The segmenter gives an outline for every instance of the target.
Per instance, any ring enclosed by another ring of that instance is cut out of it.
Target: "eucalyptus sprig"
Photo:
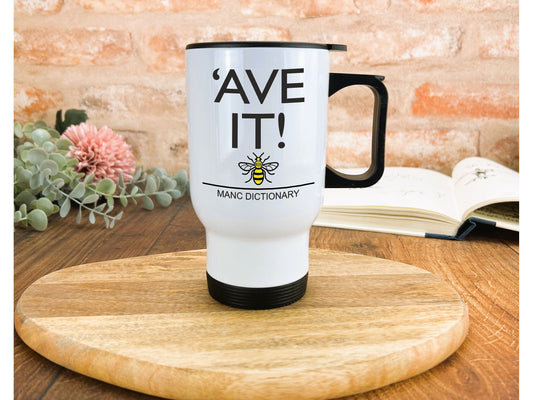
[[[176,175],[170,175],[162,168],[152,168],[144,171],[142,167],[137,167],[132,179],[125,182],[121,174],[117,183],[107,177],[95,183],[93,174],[85,175],[74,170],[78,160],[67,155],[72,142],[60,136],[59,132],[42,121],[39,121],[22,126],[16,121],[14,128],[15,155],[14,160],[14,223],[24,226],[30,226],[42,232],[47,228],[49,216],[58,212],[61,217],[66,217],[72,209],[77,209],[76,223],[80,223],[84,212],[88,213],[89,222],[95,224],[97,215],[102,217],[107,228],[112,228],[123,215],[123,211],[114,212],[115,200],[125,207],[130,203],[137,204],[138,199],[142,201],[142,207],[152,211],[156,203],[163,207],[169,206],[173,200],[183,196],[188,190],[188,178],[185,170],[180,170]]]

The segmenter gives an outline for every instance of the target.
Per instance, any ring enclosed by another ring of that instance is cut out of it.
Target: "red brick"
[[[185,0],[78,0],[77,3],[82,7],[88,10],[105,13],[130,13],[153,12],[170,12],[193,11],[207,11],[219,8],[219,0],[197,0],[193,1]]]
[[[386,139],[386,165],[427,168],[450,174],[454,165],[464,158],[478,155],[479,132],[475,131],[408,130],[406,131],[388,131]],[[327,163],[335,168],[366,167],[370,164],[371,136],[370,131],[358,131],[356,132],[331,132],[328,136],[328,146]]]
[[[329,98],[328,105],[328,125],[331,130],[343,130],[356,128],[362,128],[365,126],[360,126],[361,121],[366,121],[373,118],[373,97],[371,91],[365,87],[360,86],[356,86],[343,89]],[[389,106],[388,115],[390,115],[391,111]]]
[[[14,11],[17,13],[30,14],[28,15],[39,14],[53,14],[58,13],[61,9],[63,5],[64,1],[62,0],[41,0],[37,1],[33,0],[15,0],[14,5]]]
[[[290,40],[290,34],[287,29],[272,27],[233,27],[225,28],[205,27],[197,30],[186,35],[174,32],[170,29],[162,32],[149,35],[144,38],[144,57],[150,71],[158,71],[163,72],[180,71],[184,70],[185,64],[185,48],[187,44],[196,42],[223,41],[237,41],[242,40],[261,41],[265,40],[280,41]]]
[[[342,41],[348,45],[347,57],[353,64],[368,64],[375,65],[438,57],[453,57],[461,50],[463,32],[461,28],[457,26],[427,25],[421,26],[413,25],[395,24],[384,26],[378,26],[370,28],[355,27],[352,33],[345,34]],[[338,41],[338,37],[331,37],[328,41]],[[317,40],[325,41],[324,39],[317,37]]]
[[[186,169],[188,165],[187,127],[185,121],[173,121],[171,125],[157,129],[151,127],[146,130],[114,130],[125,137],[131,146],[138,161],[144,168],[157,167],[164,167],[169,173],[174,173],[181,169]]]
[[[374,101],[374,96],[369,88],[365,86],[358,85],[347,87],[337,92],[328,99],[328,126],[330,131],[342,131],[361,130],[370,128],[373,119]],[[405,106],[405,92],[409,90],[399,79],[387,76],[384,82],[387,87],[389,100],[387,110],[387,118],[391,119],[399,116],[403,116],[411,111]],[[352,72],[359,72],[357,68],[349,67],[345,71]]]
[[[403,0],[409,5],[420,11],[429,12],[447,11],[466,12],[498,11],[502,10],[506,10],[518,7],[519,0]]]
[[[129,32],[102,28],[74,28],[61,30],[49,29],[31,29],[15,32],[14,55],[15,61],[26,63],[42,65],[61,65],[65,66],[86,65],[113,65],[121,62],[132,53],[132,45]]]
[[[43,90],[33,87],[26,87],[16,86],[14,92],[14,120],[24,123],[40,119],[45,111],[58,107],[62,100],[62,93]]]
[[[519,140],[518,136],[507,136],[497,141],[489,148],[487,152],[482,154],[482,156],[489,158],[506,166],[515,170],[519,171]]]
[[[493,160],[515,170],[519,170],[519,125],[517,120],[516,123],[505,124],[501,126],[493,124],[487,124],[483,127],[480,139],[480,155]]]
[[[262,0],[241,0],[241,10],[244,16],[268,16],[272,15],[279,16],[288,16],[308,18],[335,15],[356,13],[358,10],[354,4],[354,0],[340,0],[336,1],[320,0],[298,0],[294,1],[288,0],[274,0],[266,2]]]
[[[380,14],[388,10],[391,4],[391,0],[375,0],[371,1],[359,0],[354,0],[354,4],[357,9],[357,12],[363,14]]]
[[[482,58],[518,58],[519,54],[519,27],[518,22],[514,23],[506,23],[494,23],[489,26],[480,26],[477,35],[477,40],[479,43],[479,56]]]
[[[185,104],[185,96],[184,91],[176,88],[159,89],[151,87],[127,84],[126,85],[91,86],[84,90],[81,99],[81,106],[88,111],[89,115],[94,116],[109,114],[120,114],[147,115],[168,116],[175,117],[182,109]]]
[[[518,85],[508,84],[449,84],[445,86],[429,83],[425,83],[415,90],[416,99],[412,106],[412,113],[416,116],[428,116],[432,115],[453,116],[476,118],[487,118],[514,119],[519,117],[519,106]]]

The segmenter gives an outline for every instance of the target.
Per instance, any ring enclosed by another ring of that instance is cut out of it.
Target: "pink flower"
[[[130,146],[127,144],[122,136],[114,133],[111,129],[105,126],[98,130],[93,124],[82,123],[78,125],[72,125],[64,132],[63,136],[69,139],[74,144],[70,148],[67,156],[78,159],[78,163],[76,167],[76,171],[87,175],[94,174],[94,181],[97,182],[104,178],[111,178],[116,184],[121,173],[125,182],[131,180],[135,170],[135,160]]]

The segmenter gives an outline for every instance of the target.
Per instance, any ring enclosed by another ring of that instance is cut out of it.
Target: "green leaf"
[[[119,199],[122,206],[125,207],[128,205],[128,201],[126,197],[124,195],[120,195],[122,196],[119,196]]]
[[[25,204],[21,204],[19,208],[20,213],[21,211],[22,218],[25,218],[27,215],[27,205]]]
[[[47,198],[46,197],[42,197],[33,201],[31,204],[31,206],[34,210],[37,209],[44,211],[47,216],[53,214],[56,210],[53,203]]]
[[[84,110],[69,109],[65,113],[65,117],[63,121],[62,116],[62,110],[58,110],[56,114],[56,119],[55,128],[59,133],[63,133],[70,125],[77,125],[85,121],[89,118]]]
[[[155,195],[158,202],[162,207],[167,207],[171,204],[172,200],[172,198],[170,194],[164,192],[160,192]]]
[[[132,178],[132,182],[136,182],[141,177],[142,173],[143,172],[142,167],[137,167]]]
[[[47,185],[42,189],[41,194],[42,197],[46,197],[50,199],[51,201],[50,194],[54,189],[54,188],[51,184],[51,183]]]
[[[19,183],[29,183],[29,181],[32,176],[32,172],[29,170],[19,166],[15,168],[15,180]]]
[[[53,202],[58,200],[62,195],[57,189],[54,185],[50,185],[41,193],[48,199]],[[60,207],[57,207],[54,203],[54,213],[58,211]]]
[[[124,184],[123,175],[124,174],[120,173],[118,182],[117,184],[119,188],[124,188],[125,185]]]
[[[56,148],[55,144],[49,141],[45,141],[42,145],[41,147],[48,153],[53,153],[56,149]]]
[[[154,208],[154,204],[151,198],[147,196],[144,196],[143,199],[143,208],[147,209],[148,210],[153,210]]]
[[[51,127],[46,127],[45,129],[49,132],[52,138],[58,139],[60,136],[59,132],[53,128]]]
[[[40,164],[44,160],[48,159],[48,153],[42,149],[38,148],[34,148],[30,150],[29,150],[26,156],[29,162],[36,165]]]
[[[39,174],[39,186],[43,186],[50,176],[51,174],[51,170],[47,168],[42,170],[41,170]]]
[[[187,174],[186,170],[180,170],[174,177],[174,178],[177,182],[177,183],[180,187],[185,185],[187,182],[188,181]]]
[[[81,182],[79,182],[74,188],[70,194],[71,197],[78,199],[84,196],[85,192],[85,183]]]
[[[21,158],[24,151],[24,150],[28,150],[34,148],[35,146],[32,142],[28,141],[27,141],[22,144],[16,147],[16,152],[19,156]]]
[[[67,216],[71,208],[71,203],[69,198],[66,198],[62,205],[61,206],[59,213],[60,216],[63,217]]]
[[[76,158],[66,157],[66,160],[65,167],[75,167],[78,162],[78,160]],[[85,176],[83,175],[85,174],[79,173],[77,174],[81,177]]]
[[[75,173],[73,176],[66,173],[62,171],[60,171],[57,175],[57,177],[63,179],[65,183],[70,185],[73,182],[75,182]]]
[[[17,120],[14,125],[14,135],[19,138],[22,138],[24,135],[22,131],[22,128],[19,122]]]
[[[110,195],[114,194],[116,189],[116,185],[112,180],[108,178],[104,178],[97,183],[96,187],[96,191],[106,194]]]
[[[173,179],[167,177],[163,177],[162,179],[163,185],[163,189],[166,191],[173,189],[177,186],[177,181]]]
[[[135,185],[134,185],[131,190],[130,194],[132,195],[130,196],[135,196],[138,192],[139,191],[139,187]]]
[[[148,173],[161,178],[162,177],[168,175],[165,169],[158,167],[154,167],[152,168],[151,168],[147,171]]]
[[[26,137],[31,139],[31,134],[34,130],[34,124],[32,123],[27,123],[23,126],[22,131],[23,133]]]
[[[82,207],[80,206],[78,210],[77,216],[76,219],[76,223],[80,224],[82,217]]]
[[[98,200],[100,196],[97,194],[90,194],[82,200],[82,204],[85,204],[94,203]]]
[[[183,194],[180,190],[176,189],[171,189],[173,190],[168,190],[167,193],[172,196],[173,199],[177,199],[181,197]]]
[[[27,216],[28,221],[31,226],[35,229],[39,231],[44,231],[46,228],[48,223],[48,219],[46,214],[43,210],[37,209],[33,209]]]
[[[92,224],[96,223],[95,222],[95,217],[94,210],[90,212],[89,217],[89,222]]]
[[[48,160],[43,160],[40,164],[41,171],[42,170],[48,169],[50,170],[50,174],[48,175],[55,175],[59,172],[59,168],[58,164],[54,161],[50,159],[46,159]]]
[[[22,221],[22,213],[18,210],[14,212],[14,223],[16,223],[20,221],[21,219]]]
[[[145,189],[145,194],[149,195],[154,193],[157,189],[157,184],[156,180],[154,176],[151,175],[147,177]]]
[[[65,183],[64,179],[60,178],[56,178],[52,183],[53,186],[59,189],[63,187],[65,184]]]
[[[59,153],[53,153],[49,155],[50,160],[53,160],[57,165],[59,169],[63,168],[66,162],[66,157]]]
[[[29,183],[30,189],[35,189],[39,188],[40,184],[40,175],[41,174],[37,173],[31,176]]]
[[[51,137],[50,133],[46,130],[42,128],[37,128],[39,129],[35,129],[31,134],[31,137],[34,142],[35,143],[40,146],[51,138]]]
[[[91,174],[85,176],[84,181],[87,185],[91,183],[94,179],[94,174],[91,173]]]
[[[113,196],[109,195],[107,196],[105,196],[106,201],[108,206],[108,210],[112,210],[114,207],[114,200]]]
[[[70,147],[74,145],[73,144],[69,139],[63,138],[61,138],[57,140],[55,144],[58,150],[69,150]]]

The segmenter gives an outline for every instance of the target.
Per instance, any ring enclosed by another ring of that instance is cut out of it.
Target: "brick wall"
[[[285,40],[348,44],[348,52],[331,54],[331,71],[384,74],[389,92],[389,104],[386,165],[421,166],[449,173],[454,164],[464,157],[478,155],[493,159],[518,170],[518,102],[518,0],[308,0],[193,0],[15,0],[14,87],[14,118],[22,122],[43,119],[52,124],[56,109],[85,108],[96,126],[107,125],[125,136],[143,165],[165,167],[170,173],[187,165],[186,96],[183,47],[189,42],[223,40]],[[329,114],[328,162],[335,166],[363,166],[368,164],[372,101],[370,91],[365,88],[350,88],[337,93],[330,99]]]

